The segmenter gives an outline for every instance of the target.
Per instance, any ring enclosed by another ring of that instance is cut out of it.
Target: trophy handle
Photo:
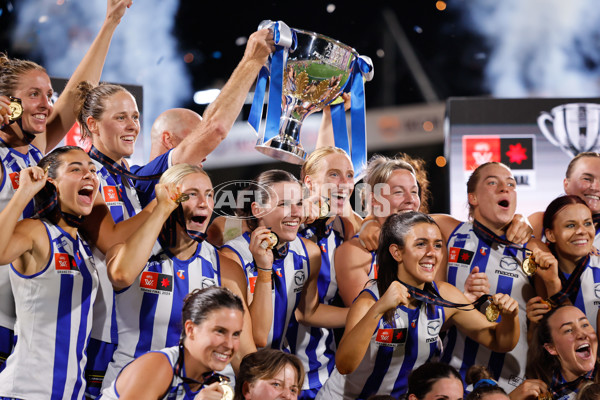
[[[552,143],[555,146],[562,148],[562,145],[556,140],[554,132],[550,130],[549,125],[553,123],[554,119],[549,113],[544,111],[537,119],[537,123],[539,128],[548,141]]]

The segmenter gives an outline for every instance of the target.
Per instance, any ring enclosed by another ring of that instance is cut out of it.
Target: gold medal
[[[278,236],[274,232],[270,232],[268,237],[269,238],[264,240],[260,243],[260,247],[264,249],[272,249],[276,247],[279,242],[279,240]]]
[[[528,276],[533,276],[536,272],[539,266],[534,260],[531,254],[526,258],[524,259],[521,266],[524,273]]]
[[[556,308],[557,306],[557,304],[555,302],[548,298],[549,299],[544,299],[540,300],[540,302],[546,305],[549,309]]]
[[[551,393],[549,392],[542,392],[544,393],[540,393],[537,398],[539,400],[553,400],[553,397]]]
[[[500,310],[499,309],[494,303],[490,303],[486,308],[485,313],[485,315],[488,321],[492,322],[496,322],[498,319],[500,314]]]
[[[220,385],[223,390],[223,396],[222,394],[221,400],[233,400],[234,396],[234,394],[233,390],[229,384],[224,380],[225,379],[221,380]]]
[[[317,218],[321,219],[325,218],[329,215],[330,211],[330,207],[329,204],[326,199],[321,199],[319,202],[319,217]]]
[[[10,106],[9,104],[10,112],[9,119],[12,123],[22,117],[23,109],[21,99],[10,96],[9,98],[10,100]]]
[[[175,203],[180,204],[186,201],[190,198],[189,194],[185,193],[181,193],[172,198]]]

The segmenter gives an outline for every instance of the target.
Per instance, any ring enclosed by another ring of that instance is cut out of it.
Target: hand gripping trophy
[[[334,133],[336,146],[342,148],[352,155],[355,170],[359,169],[362,164],[366,164],[366,139],[364,111],[364,81],[372,79],[373,67],[370,57],[361,56],[352,48],[338,41],[314,32],[290,28],[283,22],[263,21],[259,26],[259,30],[268,27],[274,31],[274,38],[277,49],[259,75],[249,121],[259,134],[267,79],[270,78],[268,104],[264,133],[259,138],[256,146],[257,150],[271,157],[290,163],[301,164],[304,160],[306,154],[300,142],[300,135],[302,123],[308,115],[321,110],[332,102],[343,92],[351,92],[352,100],[351,116],[352,120],[352,151],[350,148],[344,119],[343,127],[337,127],[334,120]]]

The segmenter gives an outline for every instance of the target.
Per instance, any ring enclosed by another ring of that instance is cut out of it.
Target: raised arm
[[[206,156],[214,150],[228,134],[242,108],[248,93],[260,70],[267,60],[268,56],[274,49],[273,34],[267,29],[263,29],[252,34],[249,38],[243,58],[235,69],[219,95],[207,108],[200,123],[195,128],[173,151],[172,158],[174,164],[185,163],[196,165],[202,162]]]
[[[298,322],[311,326],[330,328],[339,328],[345,325],[348,308],[337,307],[320,303],[317,283],[320,270],[321,258],[321,252],[318,246],[313,242],[306,239],[302,239],[305,244],[308,253],[310,264],[310,274],[304,285],[299,305],[295,312]]]
[[[91,214],[85,218],[81,228],[86,233],[87,237],[102,253],[106,254],[108,250],[119,243],[123,242],[139,229],[150,215],[157,204],[155,200],[150,203],[139,213],[132,217],[118,223],[115,223],[108,207],[104,201],[103,196],[96,196],[95,203]]]
[[[99,82],[106,57],[113,35],[125,12],[132,4],[132,0],[108,0],[106,17],[98,34],[82,60],[72,75],[63,91],[54,106],[53,112],[48,121],[46,135],[38,135],[34,141],[34,145],[45,152],[52,150],[63,138],[75,122],[76,116],[74,111],[76,98],[75,88],[82,81],[89,81],[95,84]]]
[[[0,213],[0,245],[0,264],[7,264],[12,262],[26,253],[32,255],[34,251],[35,231],[35,225],[40,225],[40,222],[28,219],[19,222],[20,217],[26,206],[33,198],[36,193],[43,188],[46,183],[46,175],[42,169],[38,167],[29,167],[20,172],[19,183],[19,187],[7,205]],[[28,261],[36,261],[26,257],[23,261],[23,269],[30,269]],[[33,262],[33,267],[39,263]],[[32,272],[23,270],[19,272]]]
[[[162,184],[156,184],[157,204],[153,211],[140,228],[135,231],[125,242],[113,246],[107,253],[107,266],[108,276],[115,290],[119,290],[130,286],[135,280],[144,268],[151,254],[154,245],[166,220],[177,206],[176,202],[172,200],[177,194],[174,185],[168,188]]]
[[[323,110],[321,122],[320,127],[318,133],[317,142],[315,148],[317,149],[323,147],[329,146],[334,147],[335,145],[333,126],[330,106],[326,106]],[[341,96],[344,102],[344,107],[345,111],[349,110],[351,106],[351,101],[349,93],[342,93]]]

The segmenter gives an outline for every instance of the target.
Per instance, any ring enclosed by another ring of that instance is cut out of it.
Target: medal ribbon
[[[562,376],[559,371],[554,374],[550,388],[554,399],[558,399],[570,393],[575,392],[583,380],[594,380],[596,373],[596,368],[570,382],[565,382],[561,383],[562,380]]]
[[[207,234],[203,232],[187,229],[182,205],[181,204],[173,211],[164,224],[159,235],[159,240],[162,246],[166,248],[174,247],[176,244],[176,237],[177,233],[176,226],[178,224],[183,227],[189,237],[198,243],[202,243],[206,238]]]
[[[157,180],[161,178],[161,174],[150,175],[144,176],[139,176],[132,173],[123,166],[113,160],[99,151],[99,150],[92,146],[89,152],[90,158],[99,162],[108,170],[111,174],[124,176],[130,179],[135,180],[140,180],[144,181]]]
[[[267,79],[270,78],[269,91],[269,98],[267,110],[266,125],[263,142],[270,140],[278,134],[281,115],[281,104],[283,85],[283,78],[285,65],[289,49],[294,50],[296,45],[295,33],[282,21],[273,22],[271,21],[266,21],[260,24],[259,29],[267,27],[272,29],[276,50],[270,57],[267,66],[263,67],[259,73],[248,121],[257,133],[259,134],[266,89]]]
[[[326,220],[328,219],[324,218],[322,219],[318,219],[313,222],[313,223],[309,225],[314,229],[315,235],[318,239],[320,239],[329,236],[333,228],[333,220],[331,223],[327,224]]]
[[[431,283],[426,283],[424,290],[412,286],[405,283],[398,279],[399,282],[406,287],[411,297],[428,304],[440,306],[449,308],[466,309],[466,310],[477,309],[487,301],[493,297],[489,294],[480,296],[477,300],[472,303],[456,303],[442,298]]]
[[[589,255],[586,255],[576,263],[575,269],[567,280],[563,273],[559,268],[558,274],[563,288],[557,293],[550,297],[550,300],[556,304],[561,304],[568,300],[575,304],[575,298],[571,299],[571,297],[579,292],[581,284],[580,278],[589,261]]]
[[[286,257],[288,253],[289,249],[289,242],[286,242],[284,245],[278,248],[273,248],[272,250],[274,258],[275,259],[282,259]]]
[[[335,146],[343,149],[350,155],[355,173],[355,182],[359,180],[363,177],[367,161],[366,138],[366,122],[365,105],[364,82],[372,79],[374,70],[372,60],[366,56],[357,56],[353,62],[349,79],[341,90],[351,93],[351,139],[352,147],[350,148],[348,137],[344,107],[343,103],[331,106],[331,112]]]
[[[522,246],[515,244],[511,242],[505,238],[497,235],[479,222],[475,220],[473,222],[473,230],[475,234],[489,246],[491,247],[493,243],[497,243],[522,250],[528,250]]]
[[[45,186],[40,190],[38,198],[43,198],[44,200],[40,203],[35,203],[35,211],[41,218],[45,218],[53,222],[58,217],[57,213],[60,212],[63,218],[68,225],[78,229],[83,221],[83,217],[78,216],[64,212],[60,208],[58,202],[58,196],[55,185],[48,181],[47,180]]]

